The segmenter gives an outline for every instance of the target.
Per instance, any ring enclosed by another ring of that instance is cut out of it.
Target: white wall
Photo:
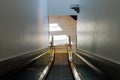
[[[20,55],[22,55],[26,53],[31,51],[48,47],[48,21],[46,0],[0,0],[0,61],[10,58]]]
[[[66,35],[71,37],[71,40],[73,43],[72,49],[75,51],[76,43],[76,31],[77,21],[75,21],[72,17],[68,16],[50,16],[49,19],[49,23],[57,23],[60,27],[62,30],[63,31],[58,31],[50,32],[50,35]],[[65,41],[65,40],[64,39],[64,41]]]
[[[77,15],[77,14],[74,10],[70,9],[70,6],[73,4],[78,4],[78,0],[48,0],[48,14],[51,15]]]
[[[94,53],[96,55],[100,56],[104,58],[120,64],[120,8],[119,10],[120,5],[120,1],[116,0],[112,1],[114,0],[79,0],[80,12],[79,14],[77,31],[78,35],[78,48]]]

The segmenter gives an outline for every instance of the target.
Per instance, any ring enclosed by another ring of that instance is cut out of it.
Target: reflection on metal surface
[[[103,76],[104,75],[104,73],[92,64],[81,56],[79,54],[75,53],[76,57],[77,56],[82,60],[95,71],[100,75]],[[103,77],[103,78],[104,78],[105,77]]]
[[[71,61],[70,65],[73,73],[73,75],[75,79],[76,80],[82,80],[77,71],[73,63]]]
[[[49,62],[48,64],[40,76],[37,80],[44,80],[44,79],[46,76],[52,64],[52,62]]]

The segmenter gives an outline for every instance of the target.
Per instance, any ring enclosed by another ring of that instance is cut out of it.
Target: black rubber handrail
[[[0,80],[5,80],[16,73],[17,72],[19,71],[34,61],[38,59],[48,53],[49,52],[45,52],[36,57],[30,60],[24,64],[20,66],[8,74],[2,77],[1,78]]]
[[[83,52],[82,53],[83,55],[84,52],[79,49],[78,49],[76,54],[75,52],[74,54],[86,64],[93,70],[97,73],[102,77],[105,79],[107,78],[103,77],[106,75],[100,70],[88,61],[84,58],[77,53],[79,53]]]
[[[40,75],[36,80],[44,80],[46,77],[52,65],[52,62],[50,61],[43,71]]]
[[[70,62],[70,66],[75,80],[82,80],[82,79],[78,73],[76,68],[73,62]]]
[[[76,68],[73,62],[72,55],[72,51],[70,50],[68,50],[68,58],[71,70],[72,70],[72,74],[73,74],[75,80],[82,80],[82,79],[78,73]]]
[[[50,60],[47,65],[44,69],[42,73],[39,75],[38,74],[38,78],[35,79],[37,80],[45,80],[45,77],[46,79],[48,72],[49,74],[50,68],[51,68],[55,58],[54,54],[54,50],[53,48],[51,55]]]

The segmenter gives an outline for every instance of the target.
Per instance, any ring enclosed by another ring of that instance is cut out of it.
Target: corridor
[[[0,80],[120,80],[120,23],[120,1],[118,0],[61,0],[0,0]]]

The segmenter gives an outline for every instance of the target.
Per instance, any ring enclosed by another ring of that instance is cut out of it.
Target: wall
[[[57,23],[60,27],[62,30],[63,31],[56,31],[50,32],[50,35],[66,35],[71,37],[71,40],[73,44],[72,47],[73,50],[75,50],[76,46],[76,31],[77,21],[75,21],[72,17],[68,16],[49,16],[49,23]]]
[[[48,47],[48,28],[47,11],[46,0],[0,0],[0,61],[1,61],[18,56],[28,53],[32,51]]]
[[[120,64],[120,53],[119,55],[120,49],[120,35],[119,37],[120,31],[120,18],[119,13],[120,15],[120,10],[118,9],[120,1],[106,0],[102,0],[98,1],[94,0],[79,0],[80,7],[80,11],[79,15],[77,31],[78,35],[78,48],[94,53],[94,54],[109,60],[114,62]]]
[[[78,16],[77,33],[77,46],[78,48],[83,50],[84,51],[79,53],[79,54],[91,63],[96,67],[102,71],[110,80],[119,80],[120,78],[120,76],[118,75],[120,72],[120,53],[119,55],[120,49],[120,30],[120,11],[118,8],[120,7],[119,2],[120,4],[120,1],[106,0],[79,0],[80,12]]]
[[[24,66],[28,64],[35,59],[37,58],[34,58],[46,51],[48,50],[46,49],[42,49],[48,47],[48,22],[47,7],[46,0],[0,0],[0,80],[1,80],[12,74],[20,69]],[[5,67],[8,66],[10,67]]]
[[[48,0],[48,14],[51,15],[77,15],[77,14],[74,10],[70,9],[70,6],[73,4],[78,4],[78,0]]]

